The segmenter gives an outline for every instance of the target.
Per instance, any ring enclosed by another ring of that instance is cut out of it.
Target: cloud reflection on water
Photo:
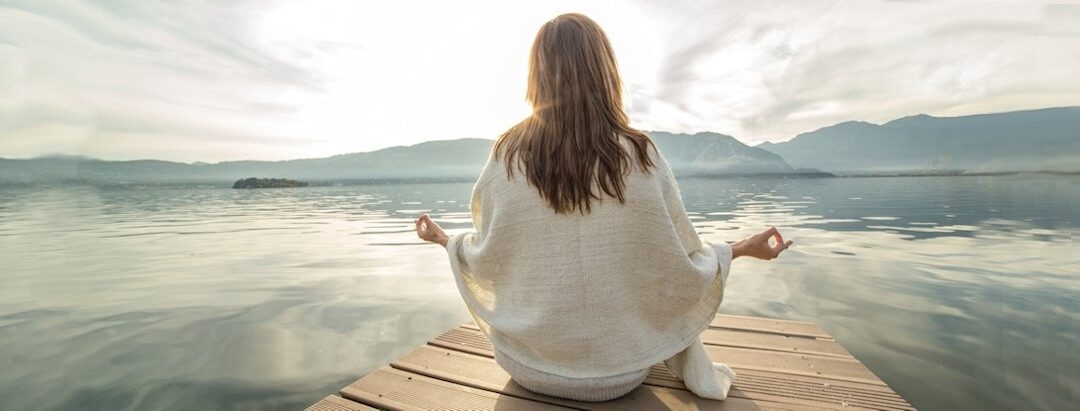
[[[255,191],[162,188],[138,189],[56,188],[42,190],[0,189],[0,261],[4,266],[0,300],[0,395],[14,409],[105,408],[299,408],[421,343],[434,334],[467,319],[441,248],[418,244],[411,229],[416,214],[428,211],[453,232],[469,229],[469,184],[387,185]],[[712,240],[734,240],[768,226],[777,226],[797,244],[776,262],[736,261],[722,311],[809,320],[820,324],[915,405],[928,409],[971,408],[1062,409],[1080,398],[1080,330],[1076,241],[1080,236],[1080,192],[1072,178],[779,179],[682,180],[683,194],[699,233]]]

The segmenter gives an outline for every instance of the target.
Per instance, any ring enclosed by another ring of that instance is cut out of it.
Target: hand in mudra
[[[414,221],[416,226],[416,231],[419,238],[425,241],[439,244],[445,247],[449,239],[449,238],[438,224],[433,221],[428,214],[424,214]]]
[[[747,256],[765,260],[770,260],[777,257],[783,251],[792,245],[792,240],[785,241],[779,231],[774,226],[765,231],[751,236],[732,245],[733,258],[737,258],[741,256]],[[775,244],[771,241],[775,238]]]

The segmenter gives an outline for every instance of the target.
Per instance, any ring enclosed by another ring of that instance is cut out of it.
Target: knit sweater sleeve
[[[495,196],[491,193],[492,189],[493,176],[500,175],[504,171],[495,152],[493,150],[488,156],[487,160],[473,188],[469,204],[470,214],[473,225],[473,230],[459,233],[451,236],[451,241],[466,242],[483,241],[491,222],[491,215],[494,210],[492,202]]]
[[[485,277],[485,271],[475,269],[474,265],[483,265],[486,255],[486,244],[495,207],[491,203],[494,197],[489,193],[492,189],[490,185],[492,180],[491,175],[497,172],[497,159],[492,153],[488,159],[480,176],[474,186],[470,202],[470,212],[474,229],[454,234],[450,237],[446,246],[451,267],[455,274],[458,286],[463,298],[483,331],[488,332],[488,323],[478,320],[494,315],[494,296],[491,292],[491,280]]]
[[[719,290],[721,296],[726,285],[733,257],[731,246],[724,241],[708,241],[700,238],[693,226],[682,201],[679,188],[672,171],[661,154],[656,152],[656,165],[669,214],[691,258],[709,258],[708,254],[714,254],[717,262],[717,274],[720,278],[721,286]],[[683,351],[664,361],[668,368],[694,393],[705,398],[722,400],[726,398],[734,374],[718,374],[714,369],[714,365],[705,351],[699,338],[695,338]]]
[[[705,247],[711,248],[715,253],[718,264],[718,273],[726,286],[733,255],[731,247],[728,243],[721,241],[711,241],[700,238],[692,224],[684,205],[679,187],[672,170],[657,148],[654,154],[656,172],[659,178],[665,203],[672,221],[680,235],[684,246],[689,254],[704,252]]]

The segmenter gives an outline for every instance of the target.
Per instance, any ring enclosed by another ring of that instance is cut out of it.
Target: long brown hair
[[[602,193],[624,203],[625,176],[632,170],[632,157],[619,142],[620,136],[626,136],[632,144],[637,161],[644,173],[654,166],[648,152],[652,142],[645,134],[630,127],[628,117],[623,109],[621,82],[612,48],[602,29],[592,20],[582,14],[563,14],[543,25],[536,36],[530,54],[526,98],[534,110],[530,116],[501,135],[494,146],[496,155],[502,153],[509,179],[520,162],[528,181],[558,214],[568,214],[579,210],[583,215],[591,210],[591,200],[602,201]]]

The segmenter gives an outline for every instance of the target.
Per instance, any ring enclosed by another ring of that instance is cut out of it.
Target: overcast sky
[[[947,116],[1080,104],[1080,3],[953,1],[775,1],[498,2],[222,1],[0,1],[0,157],[18,158],[57,153],[80,154],[109,159],[157,158],[183,161],[317,157],[431,140],[470,137],[494,138],[529,112],[523,99],[528,48],[540,24],[562,12],[583,12],[598,21],[613,41],[627,87],[631,118],[637,128],[681,132],[714,131],[732,135],[749,144],[790,139],[797,134],[846,120],[884,121],[917,113]]]

